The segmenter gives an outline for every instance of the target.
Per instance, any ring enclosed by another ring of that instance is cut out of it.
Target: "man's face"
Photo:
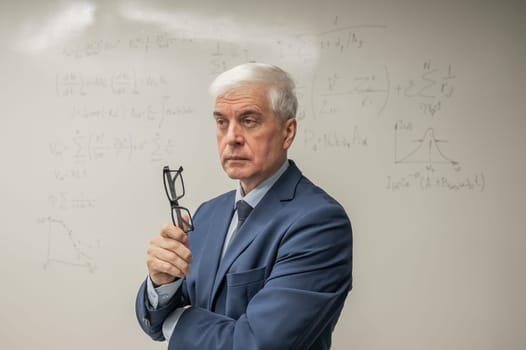
[[[294,139],[296,128],[296,122],[294,118],[282,122],[273,112],[267,95],[267,91],[264,85],[254,83],[245,85],[226,92],[216,98],[214,117],[216,121],[216,134],[220,159],[224,170],[231,179],[240,179],[243,190],[246,194],[279,169],[287,157],[287,151]]]

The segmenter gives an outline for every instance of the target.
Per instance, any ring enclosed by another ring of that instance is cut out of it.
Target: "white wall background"
[[[300,97],[299,130],[291,155],[306,175],[338,198],[352,218],[355,238],[354,286],[334,335],[334,349],[524,349],[525,345],[526,303],[525,160],[526,8],[522,1],[280,1],[252,2],[242,1],[200,2],[178,1],[1,1],[0,6],[0,162],[1,166],[0,345],[3,349],[164,349],[166,344],[155,344],[141,333],[134,317],[134,294],[146,274],[145,253],[148,241],[170,217],[161,176],[162,165],[184,166],[188,196],[182,201],[193,210],[202,201],[234,187],[224,175],[217,160],[208,84],[222,70],[250,60],[274,63],[293,73]]]

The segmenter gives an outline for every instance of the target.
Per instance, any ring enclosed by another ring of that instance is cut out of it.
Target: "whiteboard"
[[[332,194],[348,211],[354,228],[354,286],[333,336],[333,349],[518,349],[526,346],[526,309],[525,154],[526,9],[522,1],[268,1],[260,3],[240,2],[122,1],[2,1],[0,6],[1,184],[0,209],[2,213],[0,317],[0,346],[4,349],[164,349],[167,345],[152,342],[140,331],[134,316],[134,297],[146,273],[145,258],[148,242],[171,217],[162,184],[162,167],[183,165],[187,194],[182,202],[193,211],[203,201],[233,188],[236,184],[225,176],[217,159],[211,97],[206,93],[209,82],[221,71],[243,62],[260,61],[279,65],[295,77],[300,104],[297,136],[290,154],[305,175]]]

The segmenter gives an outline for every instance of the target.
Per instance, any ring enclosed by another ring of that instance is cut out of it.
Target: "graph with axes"
[[[408,148],[403,152],[400,151],[399,129],[398,122],[395,126],[395,140],[394,144],[395,160],[395,164],[421,164],[425,165],[426,169],[433,171],[437,165],[451,165],[455,170],[459,170],[460,166],[459,162],[446,155],[441,146],[448,141],[440,139],[435,135],[435,131],[432,127],[426,129],[422,137],[412,140],[412,147]]]
[[[51,265],[55,264],[64,265],[86,269],[90,272],[94,272],[96,265],[93,257],[89,254],[89,250],[93,248],[93,245],[90,245],[77,239],[72,229],[66,225],[65,221],[51,217],[39,218],[39,223],[47,225],[47,249],[46,260],[44,264],[44,269],[48,269]]]

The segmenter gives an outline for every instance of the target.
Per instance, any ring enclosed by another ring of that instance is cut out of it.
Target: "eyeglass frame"
[[[183,167],[181,166],[176,170],[171,170],[168,165],[163,167],[163,181],[165,192],[170,203],[171,211],[172,222],[174,225],[182,228],[187,232],[194,230],[193,220],[191,216],[190,212],[187,208],[180,205],[178,201],[185,195],[185,188],[183,179],[182,175]],[[175,183],[178,177],[180,177],[182,192],[182,194],[178,195],[175,190]],[[181,211],[183,211],[187,213],[189,217],[189,221],[182,218]],[[182,227],[179,223],[183,223],[186,227]],[[171,176],[172,173],[176,173],[174,177]],[[174,217],[174,210],[176,214],[176,217]],[[168,187],[166,186],[168,181]]]

